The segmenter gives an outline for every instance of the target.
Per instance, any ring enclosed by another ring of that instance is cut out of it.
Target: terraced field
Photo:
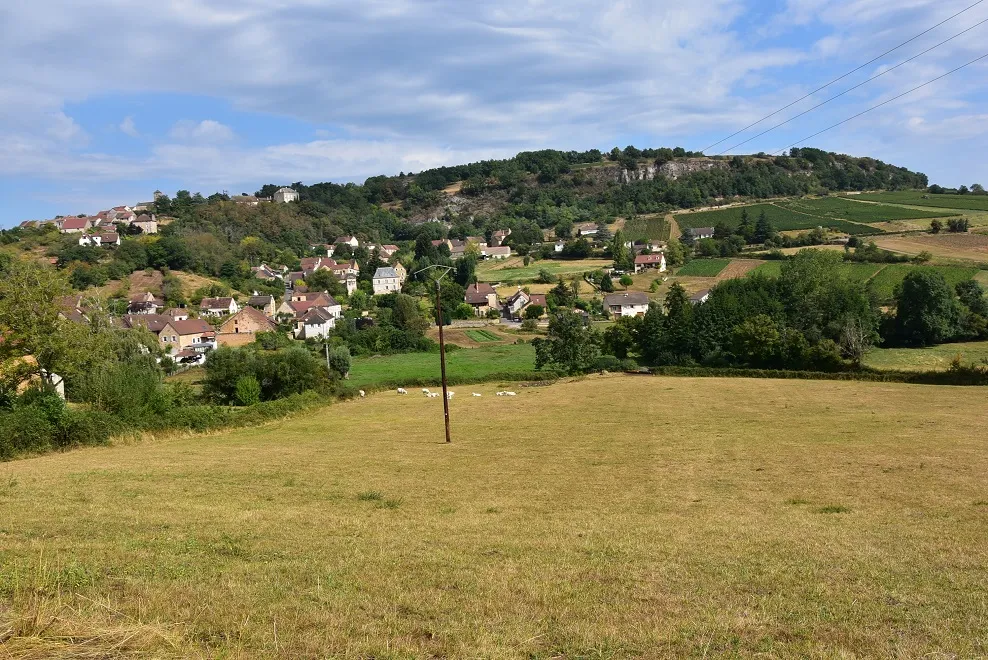
[[[919,191],[903,191],[856,195],[854,199],[859,199],[876,202],[948,209],[976,211],[988,211],[988,196],[982,195],[934,195]]]
[[[875,228],[837,218],[813,215],[800,209],[786,208],[779,204],[759,204],[741,207],[735,207],[719,210],[675,215],[676,222],[682,228],[714,227],[720,222],[733,229],[739,225],[742,213],[745,209],[754,223],[763,211],[776,231],[795,231],[810,230],[823,226],[852,235],[865,235],[882,233]]]
[[[928,219],[957,215],[957,213],[948,213],[911,209],[881,204],[871,204],[852,201],[845,198],[829,197],[818,199],[804,199],[779,202],[780,206],[791,210],[825,218],[829,218],[865,224],[871,223],[915,219]]]

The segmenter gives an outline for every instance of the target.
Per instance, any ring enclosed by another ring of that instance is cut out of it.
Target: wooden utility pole
[[[443,397],[446,443],[451,443],[448,388],[447,383],[445,354],[444,331],[443,327],[444,323],[442,311],[441,296],[441,286],[440,279],[436,279],[436,301],[439,330],[439,339],[441,362],[441,374]]]

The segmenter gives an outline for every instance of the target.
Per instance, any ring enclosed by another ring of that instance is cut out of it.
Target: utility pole
[[[436,280],[436,296],[437,312],[439,327],[439,338],[441,362],[441,372],[445,425],[445,433],[446,443],[451,443],[448,390],[447,381],[445,354],[444,331],[443,327],[444,323],[442,312],[441,295],[441,278]]]
[[[445,440],[447,444],[451,443],[451,437],[449,407],[448,387],[446,369],[444,331],[444,323],[441,298],[441,280],[452,271],[453,267],[438,265],[432,265],[418,271],[413,275],[417,275],[431,269],[442,269],[443,273],[435,279],[436,295],[436,307],[439,330],[440,357],[441,375],[443,397],[445,432]]]

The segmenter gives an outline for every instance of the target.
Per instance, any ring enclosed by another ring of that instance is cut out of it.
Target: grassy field
[[[909,255],[916,255],[924,251],[929,252],[937,259],[974,261],[980,263],[988,263],[988,235],[969,233],[941,233],[936,235],[928,234],[913,234],[898,236],[882,237],[876,240],[876,244],[881,248]]]
[[[884,268],[871,280],[870,285],[882,300],[888,300],[893,297],[895,287],[900,284],[908,273],[916,269],[934,269],[943,274],[948,284],[952,287],[961,282],[973,278],[979,271],[975,268],[956,266],[915,266],[908,264],[890,264]]]
[[[677,276],[690,277],[716,277],[731,263],[731,259],[712,258],[714,259],[695,259],[691,261],[677,271]]]
[[[988,196],[961,195],[931,195],[921,191],[900,191],[858,195],[853,198],[871,201],[946,209],[978,211],[988,211]]]
[[[984,389],[806,381],[635,378],[616,376],[519,391],[513,399],[494,397],[495,386],[478,387],[484,398],[457,397],[450,403],[454,444],[442,445],[442,402],[384,393],[286,421],[247,430],[68,452],[0,465],[0,581],[2,630],[19,617],[2,647],[9,657],[376,657],[601,658],[636,657],[978,657],[986,655],[988,531],[988,454],[984,450]],[[798,414],[798,434],[779,419]],[[511,418],[510,431],[491,423]]]
[[[534,369],[534,351],[531,344],[495,345],[449,352],[446,357],[448,377],[452,378],[479,379],[495,373],[530,372]],[[438,353],[411,353],[394,355],[354,358],[350,378],[353,387],[364,388],[376,387],[381,383],[399,382],[403,380],[440,378],[440,357]]]
[[[548,260],[532,261],[529,266],[525,266],[522,258],[517,257],[504,260],[490,260],[482,262],[477,268],[477,278],[483,282],[522,282],[536,279],[541,270],[547,270],[555,276],[569,276],[578,275],[584,272],[609,267],[613,265],[611,261],[599,259],[575,260],[568,261],[558,260]]]
[[[844,198],[830,197],[818,199],[804,199],[780,202],[780,205],[791,210],[810,214],[817,216],[860,223],[870,223],[914,219],[922,219],[957,215],[957,213],[919,210],[879,204],[871,204],[852,201]]]
[[[676,221],[681,228],[711,227],[723,223],[732,228],[736,227],[740,222],[742,211],[745,208],[754,223],[763,211],[775,230],[784,231],[810,230],[822,226],[853,235],[863,235],[881,233],[875,228],[849,222],[842,219],[811,215],[807,212],[797,212],[782,206],[782,202],[776,204],[760,204],[741,207],[732,207],[727,209],[675,215]]]
[[[670,237],[670,228],[663,215],[655,215],[651,216],[643,216],[635,218],[626,222],[622,230],[627,240],[644,242],[650,240],[667,241]]]
[[[988,342],[969,342],[965,343],[946,344],[926,348],[906,349],[902,348],[874,349],[865,357],[865,365],[876,369],[906,371],[943,371],[947,369],[954,358],[959,355],[963,364],[979,363],[988,357]]]

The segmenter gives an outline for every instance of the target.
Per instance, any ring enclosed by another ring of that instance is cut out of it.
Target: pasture
[[[929,194],[923,191],[898,191],[857,195],[853,198],[883,203],[896,204],[967,211],[988,211],[988,196],[982,195],[937,195]]]
[[[442,402],[388,392],[333,406],[292,420],[202,437],[181,437],[56,454],[0,465],[0,582],[5,654],[14,657],[522,657],[975,657],[985,655],[988,592],[983,569],[988,559],[988,455],[984,450],[984,389],[867,383],[613,376],[519,390],[516,398],[495,397],[496,385],[461,388],[451,403],[453,445],[442,445]],[[779,420],[798,415],[798,432]],[[510,431],[491,422],[511,418]]]
[[[675,216],[676,221],[681,228],[714,227],[721,222],[732,229],[736,228],[740,223],[742,212],[746,210],[753,224],[763,212],[776,231],[807,231],[821,226],[853,235],[863,235],[880,233],[880,230],[840,219],[813,215],[808,212],[784,207],[783,202],[773,204],[769,203],[729,208],[718,210],[681,214]]]
[[[731,263],[731,259],[721,258],[708,258],[704,259],[694,259],[676,271],[677,277],[716,277]]]
[[[476,380],[487,378],[495,374],[519,374],[522,378],[529,377],[534,369],[535,354],[531,344],[494,344],[492,340],[487,340],[488,344],[480,348],[466,348],[449,352],[446,356],[447,372],[450,379]],[[436,353],[413,353],[353,358],[349,382],[356,388],[371,389],[387,384],[407,381],[438,380],[440,376],[440,354]]]
[[[545,270],[557,277],[565,277],[578,276],[585,272],[613,266],[612,261],[601,259],[569,260],[545,260],[531,261],[529,266],[525,266],[522,257],[514,257],[504,260],[488,260],[479,264],[477,268],[477,276],[480,282],[498,282],[515,283],[532,281],[537,278],[541,270]]]
[[[945,344],[922,348],[875,348],[867,354],[864,361],[865,366],[882,370],[913,371],[946,371],[954,358],[959,356],[963,364],[967,365],[980,363],[984,360],[988,360],[988,342],[965,342],[963,343]]]
[[[876,244],[881,248],[913,256],[923,252],[929,252],[937,259],[974,261],[981,263],[988,263],[988,235],[969,233],[941,233],[936,235],[928,234],[913,234],[898,236],[882,237],[876,240]]]

